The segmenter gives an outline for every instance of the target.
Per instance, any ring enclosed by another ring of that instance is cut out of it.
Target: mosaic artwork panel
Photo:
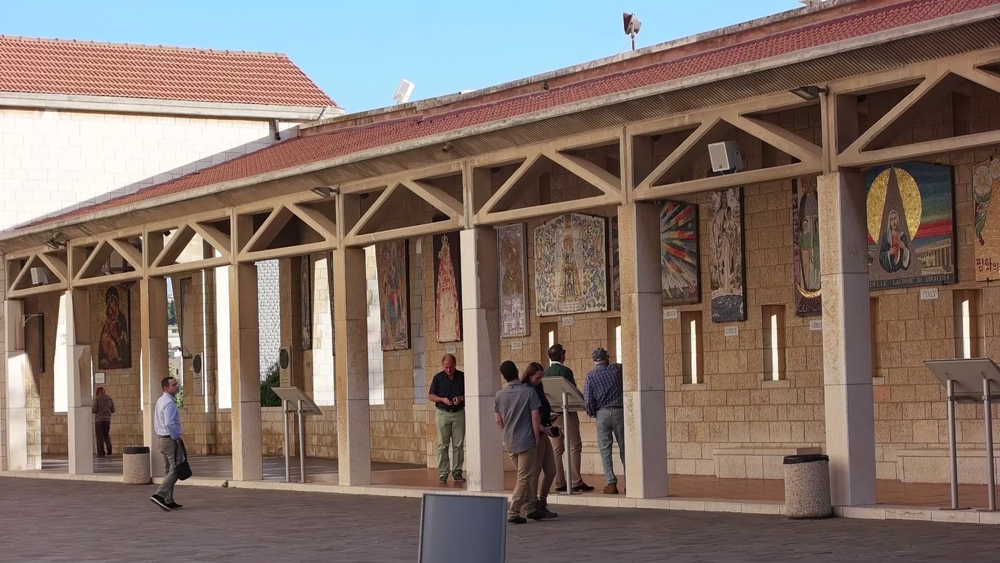
[[[743,194],[742,187],[709,192],[709,217],[708,228],[711,265],[711,297],[712,321],[718,323],[746,320],[746,296],[744,256]]]
[[[436,336],[438,343],[457,342],[462,340],[461,278],[459,236],[458,232],[434,235],[434,278],[435,300]]]
[[[526,273],[527,269],[526,244],[526,228],[524,223],[497,227],[499,270],[499,285],[501,333],[502,338],[524,337],[529,335],[530,326],[528,322]]]
[[[404,239],[381,243],[377,243],[375,247],[377,276],[380,304],[381,334],[382,351],[408,350],[410,344],[409,339],[408,282],[409,264],[408,241]]]
[[[794,180],[792,191],[792,223],[795,312],[799,317],[822,315],[820,253],[820,239],[817,184],[817,177]]]
[[[664,305],[672,305],[696,303],[700,301],[700,269],[698,245],[698,205],[683,202],[666,200],[660,206],[660,237],[661,277]]]
[[[103,370],[131,368],[132,355],[131,350],[130,309],[130,293],[128,285],[112,285],[105,290],[104,306],[97,311],[100,329],[98,351],[98,369]]]
[[[605,218],[576,214],[568,214],[556,218],[537,227],[534,232],[535,258],[535,283],[536,311],[539,316],[548,316],[600,311],[606,311],[608,306],[607,255],[607,227]]]

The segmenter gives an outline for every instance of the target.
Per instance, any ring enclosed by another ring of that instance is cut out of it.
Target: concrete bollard
[[[812,518],[826,518],[832,515],[828,456],[821,454],[808,454],[808,455],[786,456],[783,461],[785,494],[785,515],[789,518],[797,519]]]
[[[151,483],[150,448],[143,446],[128,446],[123,449],[123,482],[126,484],[139,485],[143,485]]]

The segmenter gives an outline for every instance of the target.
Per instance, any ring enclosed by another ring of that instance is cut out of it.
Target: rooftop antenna
[[[820,4],[824,0],[799,0],[799,4],[800,3],[807,7],[812,7]]]
[[[631,40],[631,47],[634,52],[635,49],[635,38],[641,28],[641,21],[633,14],[627,13],[623,13],[623,21],[625,34],[630,36]]]
[[[403,104],[407,103],[412,93],[415,86],[413,83],[405,79],[402,79],[399,84],[393,97],[397,104]]]

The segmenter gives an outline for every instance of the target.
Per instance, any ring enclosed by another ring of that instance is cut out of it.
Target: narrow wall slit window
[[[762,309],[762,319],[764,354],[764,379],[775,381],[786,379],[785,360],[785,307],[781,305],[764,305]]]
[[[548,348],[558,342],[558,323],[542,323],[540,326],[540,356],[547,359]]]
[[[621,363],[621,347],[622,326],[620,317],[607,318],[607,349],[609,353],[609,357],[616,363]]]
[[[983,319],[981,308],[980,290],[957,290],[953,292],[954,298],[954,314],[956,358],[972,358],[981,357],[985,347],[981,337],[985,332],[982,325]]]
[[[683,383],[688,384],[696,384],[703,383],[703,359],[702,336],[702,311],[697,311],[681,312],[681,342]]]

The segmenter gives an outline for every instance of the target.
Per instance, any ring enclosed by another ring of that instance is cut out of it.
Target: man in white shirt
[[[154,418],[154,428],[158,441],[158,449],[164,458],[165,466],[165,475],[162,483],[154,495],[149,499],[165,511],[182,507],[174,501],[173,494],[174,486],[177,480],[177,454],[179,447],[182,443],[181,435],[182,431],[178,412],[174,399],[179,390],[179,382],[170,376],[160,381],[164,392],[155,405]]]

